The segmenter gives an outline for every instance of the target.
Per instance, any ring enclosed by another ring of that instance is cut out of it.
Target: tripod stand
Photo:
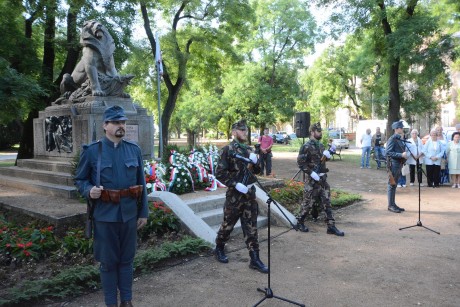
[[[268,279],[268,283],[267,287],[263,289],[257,287],[257,291],[265,293],[264,297],[253,306],[257,306],[267,299],[275,298],[295,305],[304,307],[306,305],[278,296],[274,295],[270,285],[271,279],[271,257],[270,259],[271,251],[270,249],[271,245],[271,231],[270,233],[271,227],[271,204],[274,203],[280,211],[289,222],[294,230],[298,231],[297,227],[296,227],[279,206],[277,202],[271,198],[270,194],[266,191],[255,176],[251,172],[251,175],[262,191],[264,191],[268,198],[266,202],[268,206],[267,216],[268,220],[268,237],[267,241],[268,249],[268,273],[267,277]]]
[[[401,228],[398,230],[402,230],[414,227],[422,227],[439,235],[440,235],[440,232],[438,232],[423,225],[421,221],[421,188],[420,190],[421,184],[420,180],[418,180],[418,220],[416,224],[414,225]],[[410,149],[405,142],[405,146],[409,152],[411,156],[415,159],[417,166],[417,179],[420,179],[421,175],[419,174],[422,173],[427,177],[426,173],[425,173],[420,164],[413,154]]]

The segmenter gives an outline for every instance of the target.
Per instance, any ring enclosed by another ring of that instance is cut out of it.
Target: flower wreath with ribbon
[[[170,165],[171,163],[170,170],[170,183],[167,191],[174,191],[172,190],[183,191],[187,191],[191,186],[192,191],[195,191],[194,187],[194,183],[192,175],[189,169],[191,166],[186,156],[172,149],[171,154],[169,159]]]
[[[219,155],[219,151],[217,147],[217,146],[210,144],[208,150],[205,146],[204,149],[208,163],[207,164],[209,167],[208,173],[208,177],[210,182],[210,187],[209,187],[204,190],[209,191],[213,191],[217,190],[218,186],[220,188],[226,188],[226,186],[218,180],[215,176],[215,170],[217,167],[220,156]]]
[[[144,171],[146,183],[147,192],[150,193],[154,191],[167,191],[167,185],[164,179],[166,172],[166,168],[163,163],[153,160],[151,161],[144,161]]]

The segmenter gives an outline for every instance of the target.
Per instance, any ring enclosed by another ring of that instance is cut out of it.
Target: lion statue
[[[67,99],[71,101],[86,96],[117,96],[129,98],[129,95],[123,91],[134,75],[120,76],[115,67],[113,55],[115,48],[114,41],[107,28],[97,21],[92,20],[85,22],[81,31],[80,42],[83,47],[81,59],[71,74],[65,74],[60,85],[61,101]]]

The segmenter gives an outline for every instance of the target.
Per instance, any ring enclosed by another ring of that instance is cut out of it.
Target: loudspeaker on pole
[[[308,112],[297,112],[295,115],[295,132],[297,137],[300,138],[304,138],[309,137],[310,117],[310,113]]]

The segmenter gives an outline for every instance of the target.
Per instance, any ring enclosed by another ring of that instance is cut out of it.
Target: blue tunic
[[[143,191],[141,201],[141,207],[138,213],[137,203],[136,199],[129,197],[122,197],[119,204],[115,204],[110,202],[103,202],[98,198],[94,213],[94,220],[104,222],[126,222],[133,218],[148,218],[147,190],[146,190],[142,156],[139,146],[134,143],[124,140],[115,147],[113,142],[104,137],[102,140],[83,147],[75,178],[75,183],[81,195],[88,199],[91,187],[96,186],[98,147],[98,143],[102,142],[102,149],[100,179],[100,184],[106,189],[120,190],[129,188],[130,186],[139,185],[143,185]]]

